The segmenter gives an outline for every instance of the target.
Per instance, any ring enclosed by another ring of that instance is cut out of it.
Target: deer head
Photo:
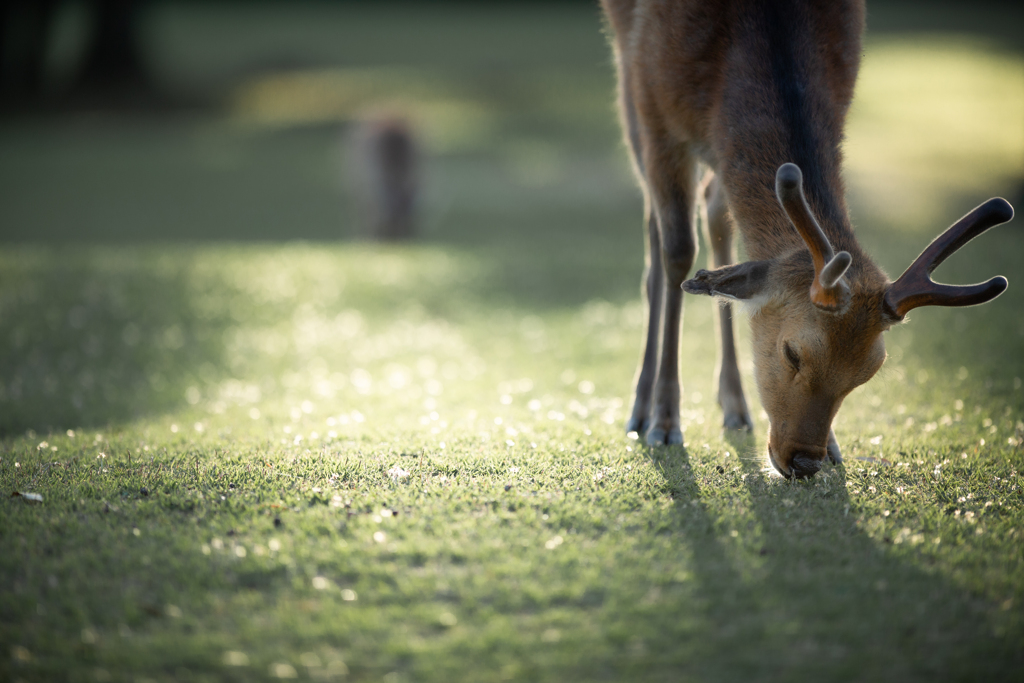
[[[761,400],[770,421],[768,452],[773,466],[786,477],[806,477],[818,472],[826,455],[839,461],[839,449],[831,433],[831,424],[845,396],[878,372],[886,357],[882,333],[905,318],[909,310],[925,305],[968,306],[987,302],[1006,290],[1007,280],[999,275],[979,285],[959,286],[936,284],[929,274],[949,256],[985,230],[1012,219],[1013,209],[1004,199],[991,199],[970,212],[933,241],[895,282],[890,282],[876,265],[857,249],[835,253],[804,198],[800,168],[793,164],[783,164],[776,174],[776,192],[780,205],[805,245],[768,260],[748,262],[699,273],[683,284],[684,291],[745,302],[752,326],[756,380]]]

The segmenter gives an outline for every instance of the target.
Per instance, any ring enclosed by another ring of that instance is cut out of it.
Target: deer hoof
[[[828,443],[827,450],[828,456],[832,464],[837,465],[841,464],[843,460],[841,452],[837,442],[833,440]]]
[[[646,415],[634,415],[626,422],[626,433],[629,434],[634,432],[639,435],[643,435],[646,430],[648,421]]]
[[[667,445],[678,445],[683,443],[682,431],[678,428],[665,429],[653,428],[647,432],[646,439],[647,443],[652,446]]]
[[[753,432],[753,426],[748,415],[740,413],[726,413],[724,417],[723,425],[725,429],[734,431]]]

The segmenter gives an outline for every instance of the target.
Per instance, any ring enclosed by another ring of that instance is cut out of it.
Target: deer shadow
[[[698,676],[731,680],[1015,680],[1023,664],[1018,635],[995,637],[989,601],[894,553],[893,546],[872,539],[863,528],[849,494],[844,466],[827,467],[811,482],[789,481],[764,476],[764,458],[742,457],[727,495],[708,500],[699,491],[710,484],[716,466],[694,461],[684,449],[651,449],[650,456],[673,496],[682,542],[690,547],[691,569],[701,599],[697,604],[703,624],[701,650],[709,654],[698,661],[682,664]],[[753,437],[732,433],[725,438],[737,453],[750,453],[754,446]],[[661,646],[674,648],[671,633]]]

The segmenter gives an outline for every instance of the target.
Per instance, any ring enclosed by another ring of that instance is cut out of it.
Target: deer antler
[[[810,291],[811,302],[820,308],[834,312],[845,307],[849,300],[849,289],[841,279],[852,262],[851,254],[844,251],[834,255],[833,249],[807,204],[802,187],[802,173],[798,166],[792,163],[786,163],[778,168],[776,179],[776,192],[779,202],[808,247],[813,260],[815,275]]]
[[[886,313],[899,322],[913,308],[929,305],[959,307],[986,303],[1000,294],[1007,288],[1008,283],[1005,277],[997,276],[983,283],[965,286],[939,284],[930,279],[930,275],[943,261],[970,241],[990,228],[1011,220],[1014,214],[1012,206],[1003,198],[993,198],[982,204],[959,220],[933,241],[886,291],[884,298]]]

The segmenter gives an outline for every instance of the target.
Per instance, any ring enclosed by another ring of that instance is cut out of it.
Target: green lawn
[[[2,122],[0,129],[0,577],[0,679],[16,681],[245,681],[283,678],[365,681],[850,681],[1018,680],[1024,665],[1024,293],[1020,220],[974,242],[935,273],[944,282],[976,282],[1001,272],[1011,278],[1008,292],[984,308],[919,311],[887,336],[888,360],[880,375],[848,397],[835,426],[847,463],[799,483],[769,473],[744,322],[741,361],[758,425],[752,437],[723,436],[711,381],[715,355],[710,300],[687,298],[683,352],[685,448],[650,449],[622,434],[642,334],[640,204],[617,133],[608,60],[593,7],[537,5],[522,9],[404,12],[313,5],[286,22],[267,5],[234,26],[229,9],[187,5],[164,11],[160,69],[171,84],[197,79],[179,37],[192,34],[212,80],[238,74],[259,33],[307,36],[311,61],[299,70],[235,80],[222,111],[146,118],[97,115]],[[988,196],[1002,194],[1019,204],[1024,167],[1024,58],[1017,47],[968,35],[886,33],[883,15],[868,49],[847,142],[849,197],[861,240],[893,276],[939,231]],[[380,99],[400,103],[416,120],[426,152],[423,238],[405,247],[355,241],[340,178],[343,123]],[[364,32],[374,26],[403,47],[393,58]]]

